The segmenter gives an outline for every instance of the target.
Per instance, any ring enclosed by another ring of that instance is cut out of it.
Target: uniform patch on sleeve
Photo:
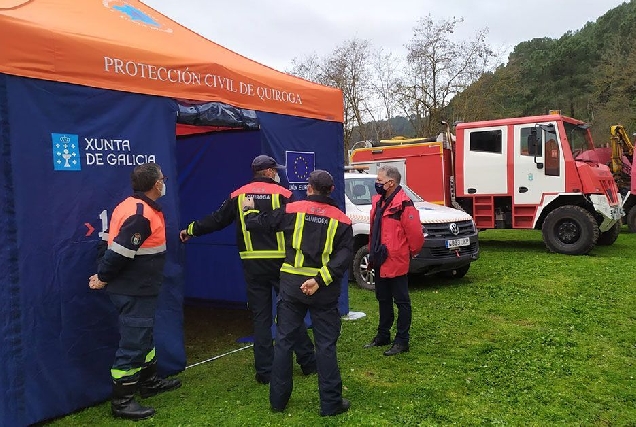
[[[131,238],[131,243],[135,246],[139,246],[141,242],[141,234],[139,233],[135,233]]]

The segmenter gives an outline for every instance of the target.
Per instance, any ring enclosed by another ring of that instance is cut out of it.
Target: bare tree
[[[323,73],[324,65],[324,61],[315,52],[301,58],[296,57],[292,59],[292,69],[287,71],[287,73],[300,77],[306,80],[325,85],[327,83],[324,79]]]
[[[374,127],[376,131],[377,139],[391,138],[393,136],[390,119],[394,116],[396,109],[396,91],[399,81],[399,69],[400,61],[390,52],[386,52],[381,48],[374,52],[372,63],[372,74],[371,87],[375,96],[378,100],[382,122],[374,120]],[[384,126],[379,124],[384,123]]]
[[[470,41],[453,41],[453,35],[457,25],[464,21],[460,18],[454,18],[437,22],[429,15],[420,19],[414,28],[414,34],[407,46],[407,69],[402,83],[398,86],[397,101],[411,121],[415,128],[422,136],[436,133],[442,110],[454,96],[479,78],[489,67],[496,56],[486,42],[487,29],[479,30]]]
[[[352,143],[351,139],[353,128],[357,127],[362,133],[361,137],[366,139],[366,128],[364,124],[369,115],[373,111],[370,87],[371,73],[369,63],[371,53],[369,41],[355,38],[346,41],[325,58],[319,58],[314,54],[301,59],[294,59],[291,74],[322,84],[338,88],[343,91],[344,119],[344,130],[345,150],[349,149]]]

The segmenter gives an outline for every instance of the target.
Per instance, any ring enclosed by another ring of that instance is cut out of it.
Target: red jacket
[[[379,276],[383,278],[390,278],[408,274],[410,259],[419,253],[424,243],[424,237],[419,215],[412,202],[401,188],[384,211],[381,221],[381,243],[387,246],[388,254],[387,260],[380,267]],[[370,221],[372,227],[376,211],[376,205],[381,196],[377,195],[373,197]],[[370,242],[373,241],[370,231]]]

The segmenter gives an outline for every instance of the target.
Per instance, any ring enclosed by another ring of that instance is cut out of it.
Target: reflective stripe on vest
[[[322,278],[326,285],[328,285],[334,281],[327,267],[324,266],[319,269],[310,267],[295,267],[287,263],[283,263],[280,271],[295,275],[300,275],[310,277],[314,277],[319,274],[320,274]]]
[[[245,194],[240,194],[238,197],[238,216],[240,220],[241,225],[241,229],[246,250],[246,252],[252,252],[253,250],[251,239],[250,232],[246,230],[244,215],[242,211],[243,202],[246,196]]]
[[[337,228],[338,224],[338,221],[332,218],[329,221],[326,238],[325,245],[322,256],[322,264],[325,265],[328,263],[330,254],[333,250],[333,243]]]
[[[288,273],[314,277],[319,273],[327,286],[334,281],[326,265],[329,261],[333,248],[333,244],[339,221],[330,217],[324,247],[321,259],[323,265],[321,268],[303,267],[304,255],[301,249],[305,219],[305,213],[299,212],[296,215],[296,219],[292,243],[292,247],[296,249],[296,253],[293,266],[285,262],[280,270]]]
[[[292,248],[296,249],[296,253],[294,263],[294,267],[299,268],[303,266],[304,260],[304,254],[302,253],[301,246],[304,226],[305,218],[305,213],[297,213],[292,241]]]
[[[285,249],[285,244],[284,233],[281,231],[277,232],[276,233],[277,245],[277,249],[283,253],[283,257],[284,257]],[[274,210],[280,208],[281,204],[280,203],[280,194],[273,194],[272,197],[272,209]]]
[[[246,250],[238,252],[241,259],[279,259],[285,257],[285,247],[284,232],[276,232],[277,250],[254,250],[252,241],[251,240],[251,233],[247,231],[244,218],[247,213],[242,211],[243,202],[247,194],[240,194],[238,197],[238,214],[241,224],[241,229]],[[280,208],[280,194],[272,194],[271,197],[272,205],[272,209]]]

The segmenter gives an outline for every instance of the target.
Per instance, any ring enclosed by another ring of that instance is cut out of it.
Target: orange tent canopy
[[[319,85],[282,73],[244,57],[208,40],[184,27],[137,0],[1,0],[0,5],[0,72],[19,76],[79,84],[94,87],[201,101],[216,101],[247,109],[343,122],[343,102],[340,90]]]

